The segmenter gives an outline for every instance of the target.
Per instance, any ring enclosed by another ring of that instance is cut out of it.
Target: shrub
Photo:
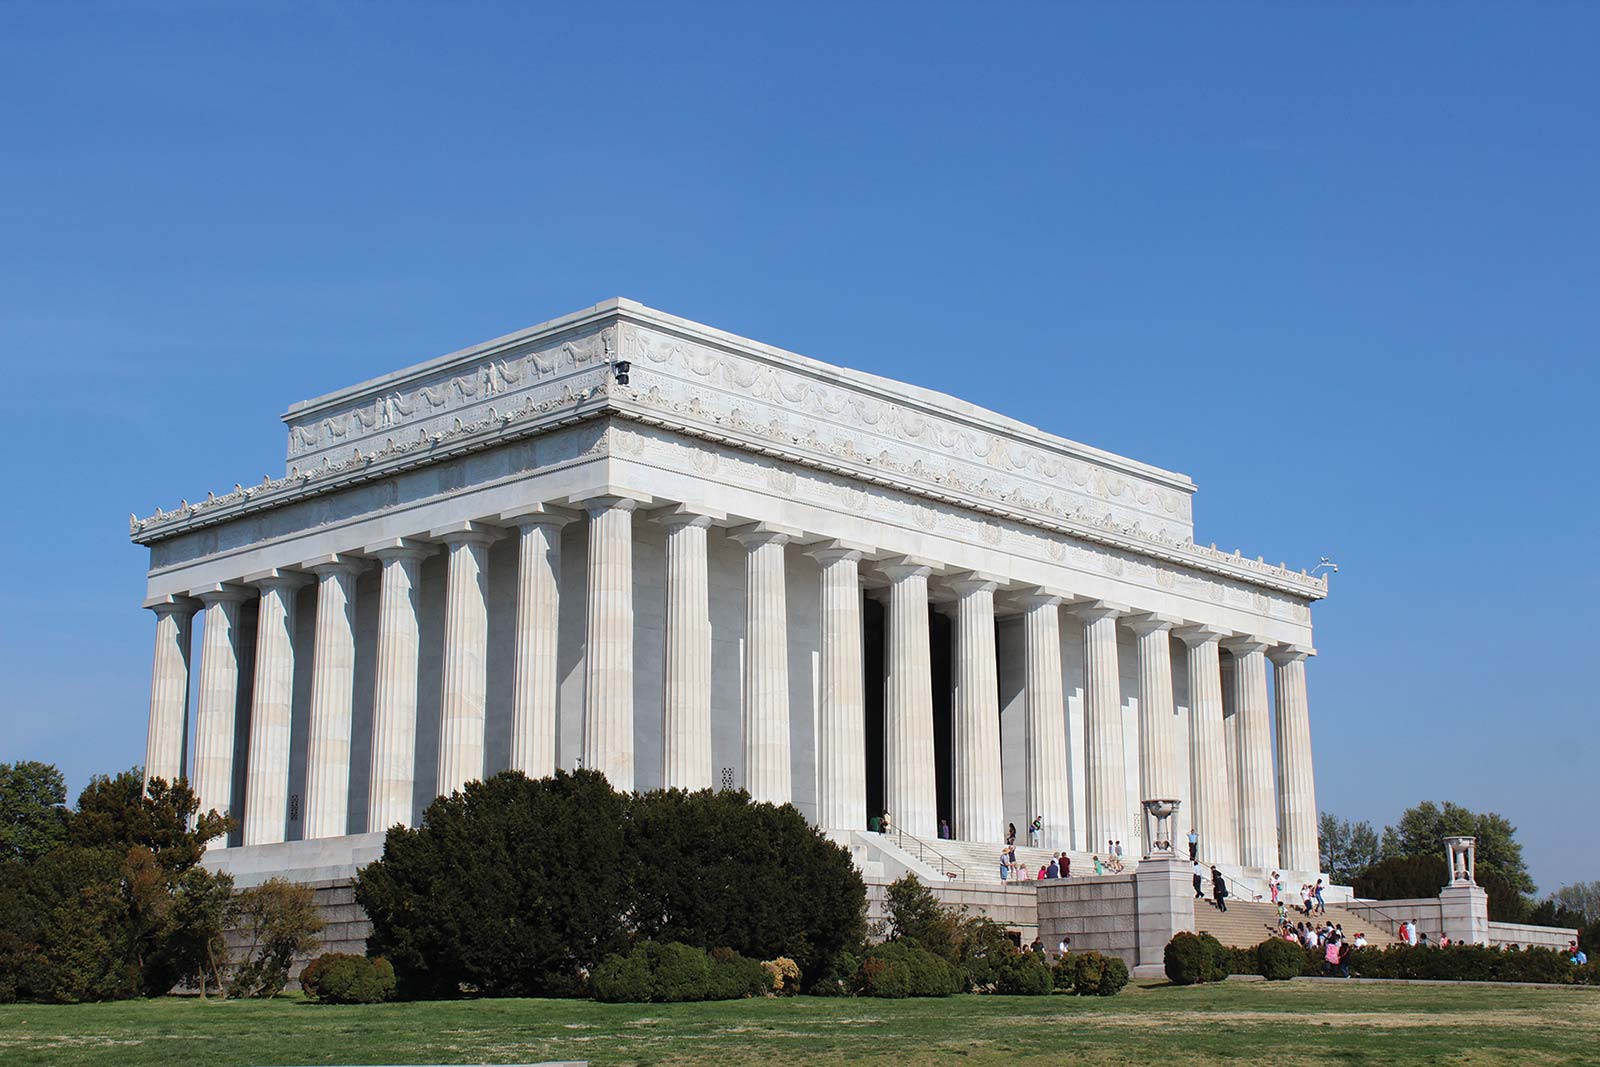
[[[1052,992],[1054,982],[1051,968],[1040,954],[1033,952],[1023,952],[1016,955],[1001,972],[996,988],[997,993],[1012,995],[1048,995]]]
[[[1278,938],[1270,938],[1256,946],[1258,973],[1270,980],[1285,980],[1305,973],[1308,959],[1307,950],[1297,943]]]
[[[960,982],[955,968],[945,960],[913,942],[902,940],[876,945],[869,949],[858,975],[868,970],[868,965],[875,961],[900,965],[904,967],[906,993],[898,993],[900,979],[894,968],[871,968],[867,977],[872,988],[861,989],[866,995],[936,997],[949,996],[959,991]],[[889,992],[877,991],[886,984]]]
[[[368,957],[343,953],[325,953],[312,960],[299,975],[301,988],[311,1000],[340,1004],[358,1004],[377,1003],[392,998],[396,988],[396,977],[392,965],[381,957]]]
[[[798,992],[801,976],[799,967],[794,961],[786,957],[779,957],[773,960],[763,962],[762,967],[770,973],[772,989],[780,995],[791,995]]]
[[[227,986],[228,997],[275,997],[285,987],[293,960],[315,948],[324,923],[315,910],[313,892],[308,886],[296,884],[275,877],[260,885],[244,890],[235,899],[235,912],[244,943],[242,958]]]
[[[857,973],[857,989],[861,995],[896,999],[910,997],[912,985],[909,966],[902,961],[869,956],[863,960]]]
[[[663,1003],[733,999],[764,994],[773,988],[769,972],[758,962],[725,950],[715,959],[703,950],[678,943],[645,942],[637,944],[627,955],[613,954],[592,971],[588,985],[592,996],[603,1002],[650,1002]]]
[[[1220,981],[1227,976],[1226,956],[1223,946],[1210,934],[1193,934],[1185,931],[1177,933],[1164,950],[1164,969],[1169,980],[1178,986]]]
[[[1058,959],[1052,968],[1053,987],[1056,991],[1069,992],[1073,991],[1075,980],[1075,958],[1069,954]]]
[[[962,988],[972,992],[988,992],[997,988],[1002,976],[1021,954],[1004,929],[992,920],[981,917],[971,917],[961,921],[958,958]]]
[[[1128,967],[1119,957],[1104,955],[1092,950],[1072,957],[1074,964],[1074,990],[1078,995],[1113,996],[1126,985],[1129,979]]]

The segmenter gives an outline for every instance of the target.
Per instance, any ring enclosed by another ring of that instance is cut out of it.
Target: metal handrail
[[[908,840],[915,845],[914,853],[919,860],[930,865],[927,854],[931,853],[938,861],[937,866],[941,874],[966,880],[965,868],[930,846],[923,840],[910,834],[898,827],[891,827],[890,831],[899,847],[908,852],[914,851],[905,844]]]

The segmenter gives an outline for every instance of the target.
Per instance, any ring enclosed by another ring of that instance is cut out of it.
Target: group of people
[[[1324,960],[1323,969],[1325,974],[1350,978],[1350,958],[1352,953],[1366,946],[1367,942],[1364,932],[1358,932],[1354,938],[1346,938],[1341,924],[1328,921],[1319,926],[1302,921],[1291,924],[1288,919],[1286,905],[1279,901],[1279,936],[1288,941],[1297,942],[1309,951],[1320,952]]]
[[[1295,907],[1308,917],[1314,914],[1326,914],[1326,904],[1323,896],[1324,888],[1323,882],[1319,877],[1314,884],[1303,884],[1300,888],[1300,903]],[[1285,908],[1282,887],[1281,876],[1278,871],[1273,871],[1269,880],[1269,889],[1272,903],[1279,906],[1281,914]]]
[[[1214,864],[1209,870],[1213,902],[1220,912],[1227,912],[1226,901],[1229,895],[1226,878]],[[1205,899],[1204,887],[1205,879],[1205,870],[1197,860],[1192,860],[1192,880],[1196,899]]]
[[[1015,845],[1008,843],[1000,853],[1000,875],[1002,881],[1027,880],[1030,876],[1029,869],[1018,860]],[[1039,868],[1036,877],[1041,880],[1063,878],[1071,878],[1071,860],[1065,852],[1051,854],[1048,862]]]

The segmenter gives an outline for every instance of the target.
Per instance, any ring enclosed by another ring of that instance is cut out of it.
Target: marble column
[[[1126,609],[1101,602],[1094,602],[1074,609],[1085,625],[1086,826],[1090,852],[1103,853],[1114,839],[1128,849],[1131,823],[1127,797],[1116,620]]]
[[[423,560],[435,550],[425,543],[404,539],[393,539],[366,548],[364,552],[382,562],[375,678],[367,831],[381,832],[396,825],[409,826],[412,820],[415,778],[415,746],[417,727],[421,568]]]
[[[1026,717],[1025,759],[1026,763],[1024,820],[1042,819],[1041,845],[1053,849],[1071,849],[1072,842],[1065,698],[1061,654],[1060,597],[1042,593],[1024,597],[1024,693]]]
[[[217,584],[195,593],[204,606],[201,640],[201,658],[196,716],[196,738],[191,785],[197,797],[199,812],[214,811],[225,814],[233,810],[233,763],[239,703],[240,659],[240,614],[242,602],[252,597],[252,590],[239,585]]]
[[[260,589],[260,596],[243,827],[243,845],[280,843],[286,839],[294,667],[295,592],[310,580],[305,574],[274,569],[246,580]]]
[[[818,769],[818,823],[825,829],[864,829],[867,825],[864,686],[862,608],[859,575],[861,552],[840,546],[830,546],[811,551],[821,568],[820,621],[821,625],[819,719],[817,743]]]
[[[711,721],[711,639],[707,545],[707,532],[715,516],[677,505],[655,517],[667,529],[665,647],[663,699],[663,746],[664,780],[666,787],[695,791],[714,787]]]
[[[304,838],[340,837],[348,832],[348,802],[351,737],[354,690],[356,582],[361,563],[345,556],[331,556],[307,563],[305,568],[316,576],[318,584],[313,649],[312,685],[307,753]]]
[[[185,764],[186,725],[189,685],[191,622],[197,603],[189,598],[167,596],[147,605],[156,615],[156,633],[151,679],[151,688],[144,773],[145,785],[153,778],[162,778],[169,786],[187,778]]]
[[[1187,816],[1180,812],[1180,823],[1185,820],[1199,835],[1199,852],[1202,862],[1234,865],[1239,862],[1233,797],[1230,793],[1226,748],[1223,735],[1223,696],[1219,660],[1219,640],[1227,631],[1205,626],[1188,626],[1175,631],[1186,646],[1190,701],[1190,775],[1191,809]]]
[[[1129,629],[1138,637],[1139,705],[1139,799],[1180,799],[1179,767],[1174,734],[1174,701],[1171,668],[1171,630],[1175,620],[1147,614],[1129,621]]]
[[[1277,808],[1280,834],[1278,863],[1285,869],[1309,874],[1319,870],[1318,816],[1315,797],[1306,678],[1306,660],[1311,650],[1298,646],[1279,646],[1268,653],[1275,667],[1275,683],[1277,762]]]
[[[1228,640],[1225,645],[1233,654],[1240,804],[1238,816],[1241,864],[1247,867],[1270,868],[1278,862],[1278,840],[1274,786],[1271,717],[1267,694],[1265,642],[1246,637]]]
[[[909,561],[884,565],[881,572],[891,581],[887,627],[885,719],[885,805],[891,816],[891,824],[919,838],[934,839],[937,832],[937,813],[927,581],[932,568]]]
[[[574,517],[541,506],[500,516],[501,521],[514,525],[518,533],[518,561],[512,725],[509,767],[535,779],[550,777],[556,772],[558,720],[558,662],[560,545],[563,527]]]
[[[431,536],[447,545],[448,563],[443,648],[438,770],[436,788],[440,796],[462,789],[468,782],[482,779],[484,771],[487,676],[488,546],[500,537],[500,531],[474,522],[464,522],[432,532]]]
[[[746,622],[743,688],[743,751],[744,784],[754,801],[781,804],[791,801],[789,733],[790,729],[785,562],[785,546],[790,538],[788,533],[760,524],[742,529],[733,536],[746,548]]]
[[[996,582],[975,577],[950,583],[958,597],[956,619],[953,754],[954,836],[959,839],[992,843],[1003,840],[1004,820],[994,602]]]
[[[582,766],[602,772],[616,790],[627,792],[634,788],[634,713],[632,520],[637,500],[609,495],[583,501],[589,516],[585,661],[585,717]]]

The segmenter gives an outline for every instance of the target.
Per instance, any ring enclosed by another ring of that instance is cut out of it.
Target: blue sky
[[[141,609],[144,554],[126,540],[126,516],[281,471],[281,411],[292,402],[619,294],[824,359],[942,389],[1070,437],[1194,476],[1198,538],[1301,566],[1331,554],[1342,568],[1315,617],[1320,654],[1309,673],[1321,807],[1381,823],[1426,797],[1502,811],[1518,826],[1540,888],[1599,876],[1587,797],[1600,743],[1590,608],[1597,600],[1594,393],[1600,377],[1600,147],[1600,10],[1586,5],[650,5],[537,11],[528,5],[126,3],[112,6],[10,4],[0,17],[0,363],[7,391],[0,585],[0,760],[40,758],[61,764],[71,783],[142,760],[152,621]]]

